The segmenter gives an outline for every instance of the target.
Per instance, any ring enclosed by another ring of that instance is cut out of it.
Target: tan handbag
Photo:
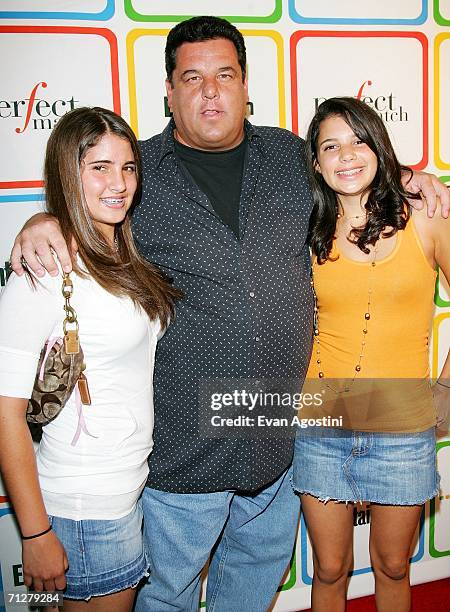
[[[91,400],[86,377],[82,374],[85,368],[83,352],[79,340],[79,326],[76,313],[70,303],[73,292],[73,284],[68,274],[64,274],[62,291],[66,316],[63,322],[63,337],[52,337],[48,339],[40,355],[36,377],[31,397],[28,404],[26,416],[28,424],[45,425],[58,416],[77,384],[82,404],[91,405]],[[31,427],[32,433],[36,434],[36,428]]]

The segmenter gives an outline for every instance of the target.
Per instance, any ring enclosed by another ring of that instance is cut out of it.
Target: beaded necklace
[[[376,265],[377,249],[375,245],[373,252],[373,258],[370,264],[368,276],[368,285],[367,306],[364,315],[364,321],[361,338],[361,346],[359,352],[358,360],[354,368],[353,374],[349,383],[345,385],[343,389],[336,389],[327,384],[325,385],[337,395],[349,392],[361,370],[361,365],[364,355],[367,340],[367,336],[369,329],[369,322],[371,318],[371,299],[373,291],[373,282]],[[313,351],[315,351],[315,358],[320,370],[318,374],[319,379],[324,379],[325,375],[324,368],[321,356],[320,345],[319,314],[319,310],[317,297],[314,285],[314,269],[318,264],[315,260],[311,269],[311,284],[314,301],[314,316],[313,320],[314,340]]]

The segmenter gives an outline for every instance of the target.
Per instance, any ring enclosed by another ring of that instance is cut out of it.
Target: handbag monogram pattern
[[[63,324],[63,338],[55,337],[49,338],[41,352],[38,364],[38,368],[31,397],[28,404],[26,417],[29,424],[45,425],[58,416],[77,385],[81,403],[89,405],[91,402],[86,378],[82,372],[85,368],[83,352],[80,345],[78,332],[79,328],[76,314],[70,302],[73,291],[73,285],[69,275],[65,274],[63,279],[62,292],[65,301],[64,308],[66,315]]]

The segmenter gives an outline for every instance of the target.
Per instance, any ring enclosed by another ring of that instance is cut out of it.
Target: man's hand
[[[422,200],[409,200],[412,207],[420,211],[423,207],[423,201],[425,201],[427,208],[427,213],[430,218],[433,217],[436,211],[438,202],[441,204],[441,215],[445,218],[449,217],[450,207],[450,190],[434,175],[422,172],[414,172],[410,178],[409,173],[405,172],[402,176],[402,182],[405,189],[410,192],[416,194],[421,194]]]
[[[23,541],[23,550],[22,548],[24,581],[27,586],[38,592],[44,591],[60,591],[64,589],[66,585],[66,581],[65,572],[68,567],[68,560],[63,546],[52,530],[39,538]]]
[[[11,254],[11,266],[15,273],[20,276],[25,272],[21,262],[25,261],[28,267],[39,277],[43,277],[46,270],[52,276],[57,276],[59,272],[52,251],[54,251],[64,271],[69,273],[72,269],[72,262],[67,245],[62,235],[58,221],[52,216],[45,213],[38,213],[29,220],[16,238]],[[78,250],[74,241],[71,246],[74,253]]]

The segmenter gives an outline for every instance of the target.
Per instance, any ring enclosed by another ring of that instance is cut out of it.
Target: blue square
[[[105,21],[110,19],[114,14],[115,10],[115,0],[105,0],[105,8],[98,13],[75,12],[63,11],[0,11],[0,19],[52,19],[81,20]]]
[[[386,19],[384,18],[361,18],[339,17],[307,17],[303,16],[298,12],[297,5],[302,0],[289,0],[289,14],[292,20],[297,23],[308,24],[344,24],[367,25],[415,25],[422,24],[426,21],[428,14],[428,5],[427,0],[422,0],[421,12],[417,17],[411,18]]]

